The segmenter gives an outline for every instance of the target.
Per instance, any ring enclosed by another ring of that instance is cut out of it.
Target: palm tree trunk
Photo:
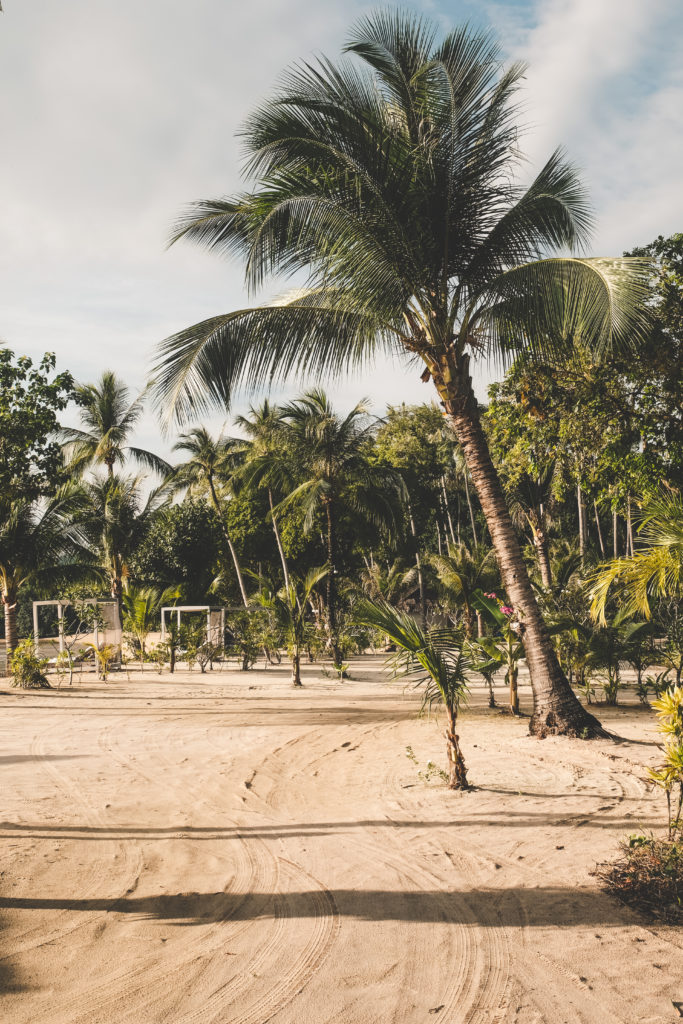
[[[605,559],[605,549],[597,503],[594,499],[594,509],[598,540],[602,558]]]
[[[283,569],[285,587],[289,591],[290,584],[287,564],[282,544],[276,517],[274,511],[271,488],[268,488],[268,496],[272,522],[277,545],[280,556]]]
[[[509,597],[524,625],[524,645],[534,700],[534,710],[530,722],[530,730],[534,735],[561,734],[586,737],[604,733],[598,721],[586,711],[573,692],[559,664],[551,640],[537,604],[497,472],[493,464],[480,420],[477,402],[472,387],[467,356],[445,355],[439,367],[435,362],[430,368],[450,420],[462,449],[479,498],[499,564],[502,580]]]
[[[613,556],[615,560],[618,558],[618,514],[616,510],[613,510]]]
[[[552,576],[547,536],[544,530],[540,527],[537,529],[532,529],[534,545],[536,550],[540,573],[543,587],[547,590],[551,590],[553,586]]]
[[[5,649],[6,661],[5,674],[10,676],[10,663],[11,657],[17,645],[17,614],[16,595],[11,594],[3,594],[3,599],[5,630]]]
[[[459,744],[459,738],[455,731],[456,725],[456,717],[454,712],[447,706],[447,727],[444,734],[447,742],[448,784],[449,789],[466,790],[470,788],[468,783],[465,762]]]
[[[627,555],[633,556],[634,552],[632,522],[630,493],[627,497]]]
[[[465,472],[464,477],[466,496],[469,511],[473,537],[473,542],[475,546],[478,546],[478,539],[476,529],[474,514],[469,488],[467,471]]]
[[[443,495],[447,520],[451,540],[454,545],[456,544],[456,539],[452,520],[450,512],[450,508],[447,493],[445,478],[442,475],[441,482]]]
[[[302,685],[300,673],[300,653],[297,647],[292,657],[292,686],[301,687]]]
[[[337,632],[336,585],[335,573],[336,539],[335,525],[332,505],[332,501],[328,500],[325,504],[327,523],[327,547],[329,570],[326,580],[328,623],[333,660],[335,665],[342,665],[341,653],[339,648]]]
[[[231,555],[244,607],[248,609],[248,601],[238,558],[223,516],[222,511],[214,485],[213,481],[210,477],[208,481],[213,506],[218,517],[224,539]]]
[[[585,530],[584,507],[582,497],[582,491],[580,481],[577,484],[577,506],[578,514],[579,536],[579,552],[582,559],[584,558],[586,546]]]
[[[420,555],[416,547],[415,557],[417,573],[420,599],[421,618],[423,626],[426,622],[426,603],[424,583]],[[417,535],[410,502],[408,502],[408,511],[412,537],[417,545]]]

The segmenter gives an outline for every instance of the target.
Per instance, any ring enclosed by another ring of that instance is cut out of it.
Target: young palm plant
[[[122,595],[123,613],[123,628],[129,632],[134,638],[138,647],[141,672],[144,668],[145,646],[149,633],[156,629],[160,622],[161,608],[177,600],[179,596],[178,589],[173,587],[162,590],[150,587],[139,587],[128,583]]]
[[[446,592],[448,598],[462,614],[467,637],[471,638],[482,631],[475,599],[482,590],[488,590],[497,585],[497,574],[493,549],[480,546],[469,547],[465,542],[448,546],[448,556],[432,556],[432,561],[440,581]]]
[[[446,715],[446,727],[445,731],[449,788],[464,790],[469,788],[465,763],[456,729],[458,712],[467,692],[469,673],[472,669],[472,662],[467,650],[463,631],[454,629],[427,629],[409,614],[399,611],[383,601],[370,601],[363,599],[356,603],[355,615],[359,624],[372,627],[389,637],[399,650],[392,660],[409,675],[415,678],[416,685],[424,687],[424,706],[443,705]]]
[[[298,65],[283,80],[280,91],[250,118],[242,134],[248,153],[253,190],[233,197],[196,203],[177,224],[172,240],[186,238],[223,255],[243,257],[249,286],[255,289],[275,273],[308,274],[308,286],[277,303],[229,312],[182,330],[162,343],[153,373],[157,405],[181,421],[214,404],[225,406],[241,383],[251,388],[297,373],[333,375],[365,365],[380,353],[402,354],[433,382],[463,452],[497,554],[505,590],[526,621],[526,648],[536,706],[530,728],[536,733],[596,734],[600,726],[579,704],[561,670],[538,607],[496,470],[491,460],[470,375],[472,357],[503,361],[522,351],[543,360],[568,354],[578,339],[598,357],[637,336],[649,270],[649,261],[554,256],[586,246],[592,220],[584,189],[560,152],[554,153],[528,188],[514,185],[519,159],[519,133],[512,101],[525,69],[520,63],[501,71],[501,53],[489,33],[463,27],[438,40],[435,27],[404,12],[386,9],[359,21],[345,49],[359,60]]]
[[[312,568],[301,581],[291,577],[289,584],[276,593],[267,587],[263,587],[257,595],[257,602],[273,615],[277,625],[283,632],[286,638],[292,666],[292,685],[298,687],[302,686],[300,670],[301,660],[301,653],[305,646],[309,600],[315,588],[327,575],[328,568]]]

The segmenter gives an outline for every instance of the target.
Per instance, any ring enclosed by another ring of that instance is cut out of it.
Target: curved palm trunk
[[[222,534],[231,555],[244,607],[248,609],[248,600],[241,571],[237,554],[231,539],[223,516],[222,511],[214,485],[213,480],[209,478],[209,485],[212,502],[220,523]]]
[[[285,587],[289,591],[290,583],[288,569],[277,522],[277,519],[275,515],[271,490],[268,487],[268,496],[272,522],[277,545],[280,556],[283,569]]]
[[[459,744],[459,738],[455,731],[456,725],[456,713],[450,708],[446,707],[447,717],[447,726],[444,734],[447,742],[448,776],[448,787],[452,789],[466,790],[470,788],[467,776],[465,762]]]
[[[446,411],[461,446],[476,489],[496,553],[503,583],[513,605],[522,617],[525,629],[524,643],[534,700],[534,710],[530,722],[530,730],[534,735],[561,734],[584,737],[604,734],[599,722],[580,704],[561,669],[535,598],[498,475],[491,459],[486,439],[480,422],[478,408],[469,373],[469,357],[464,355],[457,359],[453,356],[444,358],[439,366],[432,364],[432,373]]]

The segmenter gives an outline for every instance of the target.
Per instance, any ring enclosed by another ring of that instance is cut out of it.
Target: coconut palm
[[[553,584],[548,536],[553,498],[553,482],[555,474],[556,463],[552,460],[536,476],[522,473],[508,489],[508,499],[513,520],[520,527],[529,526],[536,552],[542,584],[546,590],[552,590]]]
[[[248,599],[237,553],[230,535],[223,504],[223,494],[231,490],[235,477],[243,463],[243,443],[237,439],[220,436],[214,438],[205,427],[196,427],[181,436],[172,450],[185,453],[188,457],[184,462],[174,468],[168,479],[169,486],[177,491],[185,489],[192,494],[207,494],[218,519],[223,539],[231,556],[244,608],[248,607]]]
[[[129,563],[143,539],[154,514],[168,502],[170,490],[164,485],[151,491],[143,498],[144,479],[140,477],[114,475],[96,479],[81,485],[87,504],[82,520],[82,528],[89,541],[90,548],[106,576],[112,597],[118,602],[119,622],[123,621],[123,597],[125,584],[129,577]]]
[[[482,546],[468,547],[466,543],[462,543],[448,546],[448,556],[432,556],[431,560],[440,582],[447,592],[448,597],[463,614],[465,631],[468,638],[473,637],[478,614],[475,599],[477,593],[483,590],[490,590],[497,585],[497,573],[493,550]],[[478,632],[482,631],[479,625]]]
[[[361,61],[299,65],[286,76],[278,94],[253,115],[243,131],[254,185],[250,193],[195,204],[178,222],[172,239],[189,239],[221,254],[245,258],[248,285],[255,289],[274,273],[308,273],[308,287],[273,304],[233,311],[180,331],[162,343],[154,372],[156,403],[179,420],[230,400],[238,384],[253,387],[297,373],[332,375],[363,366],[380,353],[403,354],[432,380],[461,447],[486,520],[509,597],[524,618],[535,709],[530,728],[536,733],[594,734],[600,727],[579,704],[560,668],[536,601],[502,488],[489,453],[469,372],[472,357],[503,361],[521,352],[543,360],[567,355],[579,339],[597,358],[638,335],[648,276],[648,261],[555,256],[561,250],[575,251],[586,245],[592,220],[586,194],[573,168],[556,151],[527,188],[514,185],[520,143],[512,99],[525,70],[520,63],[501,71],[500,51],[489,33],[464,27],[439,40],[429,22],[389,9],[361,19],[345,49]]]
[[[129,445],[128,441],[143,412],[141,396],[130,402],[130,388],[111,371],[104,371],[98,383],[78,385],[74,395],[80,408],[80,416],[84,429],[62,428],[60,434],[68,467],[74,475],[80,475],[87,469],[100,465],[106,466],[108,475],[113,477],[116,466],[123,466],[128,456],[141,466],[163,476],[169,472],[170,465],[158,456],[146,450]]]
[[[639,546],[632,557],[615,559],[602,566],[591,579],[592,613],[601,622],[605,622],[605,610],[610,593],[619,592],[624,611],[629,615],[640,614],[650,618],[652,599],[680,597],[683,587],[683,495],[679,492],[661,494],[645,503],[641,514],[638,532]]]
[[[469,789],[466,769],[456,730],[458,710],[467,692],[468,674],[473,666],[467,650],[463,631],[450,629],[427,629],[409,614],[399,611],[384,601],[369,601],[363,598],[355,605],[355,617],[360,624],[375,628],[390,638],[399,650],[393,661],[416,679],[416,685],[424,687],[424,706],[442,703],[446,712],[447,726],[444,734],[447,742],[448,786],[453,789]]]
[[[17,644],[17,602],[20,588],[27,584],[42,587],[61,582],[97,577],[97,569],[83,544],[83,539],[74,523],[83,511],[83,495],[79,488],[66,484],[51,499],[44,501],[17,501],[3,508],[0,517],[0,586],[5,622],[5,646],[7,663]]]
[[[288,568],[274,507],[272,481],[274,476],[281,479],[283,475],[282,461],[285,456],[283,437],[284,415],[281,409],[266,399],[258,406],[250,406],[248,415],[238,415],[233,423],[247,435],[246,450],[246,460],[242,477],[247,483],[265,486],[267,490],[272,526],[283,570],[285,587],[289,588],[290,581]]]
[[[329,571],[326,580],[328,628],[334,665],[342,663],[337,632],[338,516],[345,509],[370,521],[380,528],[396,532],[398,528],[399,503],[405,492],[401,476],[390,467],[372,465],[368,459],[368,452],[375,428],[364,402],[359,403],[344,417],[335,412],[326,394],[317,388],[282,408],[287,428],[287,445],[303,479],[287,496],[281,506],[297,505],[304,511],[304,530],[308,532],[313,528],[317,511],[323,514]]]

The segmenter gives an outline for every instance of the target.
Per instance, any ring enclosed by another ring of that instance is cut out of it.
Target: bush
[[[49,660],[37,658],[33,639],[28,638],[19,642],[11,657],[10,664],[13,686],[25,689],[44,688],[51,688],[44,672]]]
[[[674,924],[683,924],[683,841],[679,838],[665,839],[635,834],[621,844],[622,856],[613,863],[598,865],[595,874],[602,882],[606,890],[622,902],[633,907],[650,916]]]

